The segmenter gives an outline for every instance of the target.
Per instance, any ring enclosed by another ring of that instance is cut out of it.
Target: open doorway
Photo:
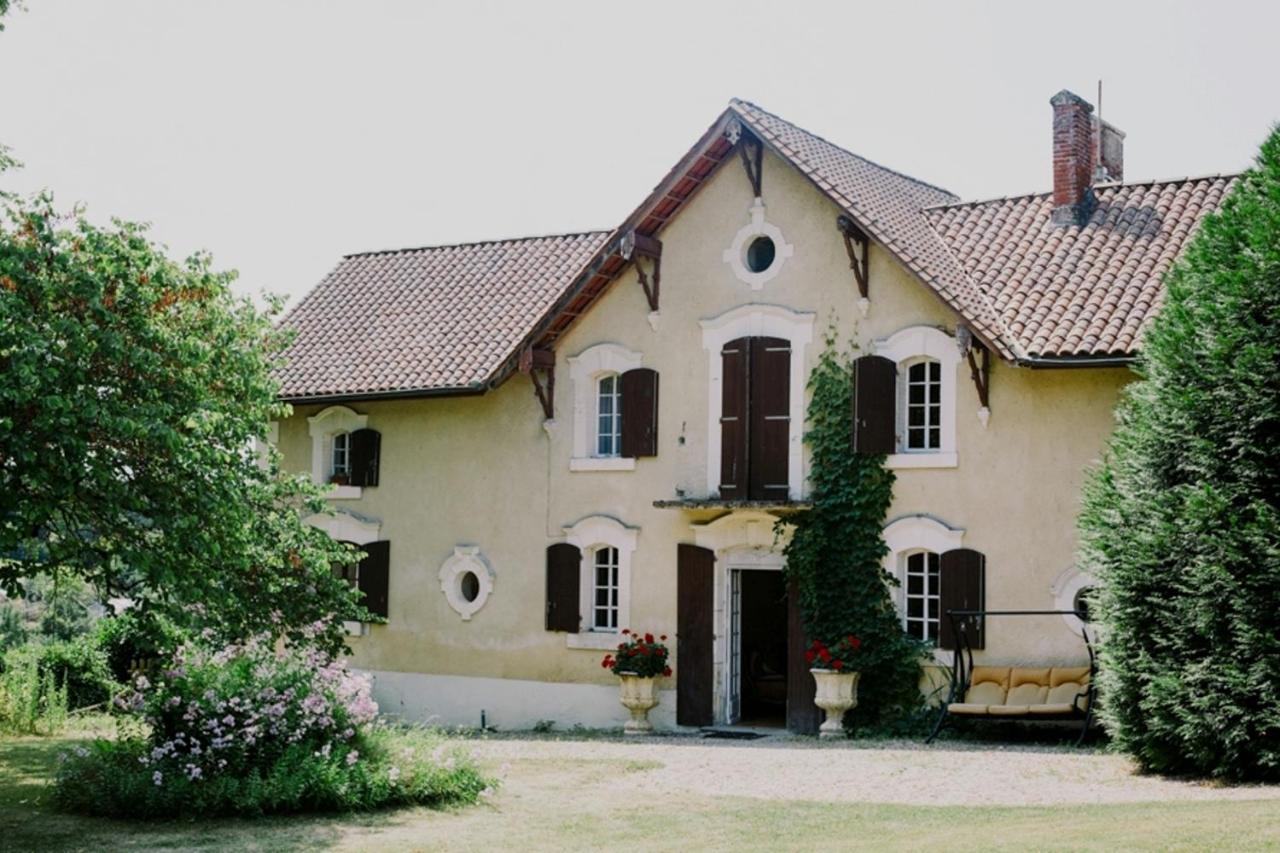
[[[788,656],[788,617],[786,587],[781,571],[736,569],[731,571],[730,644],[730,722],[747,726],[785,727],[786,723]]]

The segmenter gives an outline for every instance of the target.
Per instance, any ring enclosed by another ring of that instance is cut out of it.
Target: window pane
[[[939,600],[933,596],[928,599],[928,614],[931,619],[937,620],[939,617]]]
[[[913,427],[920,427],[925,425],[925,410],[923,407],[911,406],[908,410],[908,426]]]
[[[909,385],[908,394],[908,402],[912,404],[921,404],[925,402],[925,386],[913,383]]]
[[[922,576],[918,574],[909,574],[907,580],[907,591],[909,595],[919,595],[923,593],[923,586],[924,582]]]
[[[926,363],[922,362],[911,365],[908,371],[908,380],[914,383],[919,382],[924,382],[926,377],[925,371]]]
[[[927,638],[935,642],[937,641],[939,633],[939,625],[936,621],[928,624]]]
[[[929,371],[929,377],[932,382],[940,382],[941,375],[940,370],[940,362],[932,361],[928,363]]]
[[[929,449],[936,449],[940,448],[940,429],[935,427],[929,430]]]
[[[921,599],[917,598],[909,598],[907,602],[907,612],[908,618],[920,618],[923,614],[923,603]]]

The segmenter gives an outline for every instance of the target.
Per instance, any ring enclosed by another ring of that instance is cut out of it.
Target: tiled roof
[[[943,206],[925,211],[931,223],[999,315],[1001,325],[1022,355],[1033,357],[1127,355],[1135,351],[1143,328],[1162,302],[1162,278],[1206,214],[1220,207],[1236,177],[1213,176],[1168,181],[1096,185],[1097,206],[1084,226],[1062,226],[1051,224],[1052,194],[1041,194]]]
[[[748,102],[735,100],[730,105],[750,128],[781,156],[790,161],[877,241],[924,281],[1007,357],[1012,354],[1005,348],[995,312],[937,236],[924,212],[925,207],[959,201],[956,195],[877,164],[837,146]],[[873,282],[871,298],[875,299]]]
[[[964,203],[946,191],[857,156],[748,102],[735,100],[652,193],[616,230],[348,256],[286,316],[282,325],[299,333],[277,374],[286,400],[479,391],[513,371],[519,348],[553,345],[628,265],[621,253],[622,238],[631,231],[655,236],[732,153],[726,130],[737,120],[779,156],[789,161],[876,241],[929,286],[1004,358],[1132,354],[1145,323],[1160,303],[1161,278],[1205,213],[1219,207],[1235,178],[1231,176],[1097,187],[1098,206],[1083,228],[1051,225],[1049,194]]]
[[[281,325],[298,333],[275,374],[282,385],[281,398],[291,400],[450,390],[478,390],[557,299],[608,235],[605,231],[584,233],[348,255],[286,315]]]

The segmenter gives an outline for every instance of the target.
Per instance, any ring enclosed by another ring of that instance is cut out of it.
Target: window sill
[[[931,468],[953,468],[958,467],[958,454],[954,452],[945,453],[934,452],[930,453],[896,453],[888,456],[886,464],[889,469]]]
[[[332,491],[327,494],[326,498],[332,500],[352,500],[361,498],[362,494],[362,487],[346,485],[339,485],[333,487]]]
[[[612,632],[595,632],[587,631],[574,634],[566,634],[566,647],[571,649],[594,650],[598,651],[615,650],[622,640],[620,633]]]
[[[570,471],[630,471],[635,469],[637,461],[633,458],[617,457],[575,457],[570,459]]]
[[[349,636],[356,637],[364,636],[369,633],[369,623],[348,620],[342,622],[345,633]]]

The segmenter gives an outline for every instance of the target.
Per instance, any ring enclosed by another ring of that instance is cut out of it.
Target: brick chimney
[[[1064,89],[1050,99],[1053,110],[1053,201],[1052,222],[1057,225],[1081,225],[1087,220],[1095,203],[1092,190],[1094,157],[1094,129],[1093,106],[1078,95]]]

